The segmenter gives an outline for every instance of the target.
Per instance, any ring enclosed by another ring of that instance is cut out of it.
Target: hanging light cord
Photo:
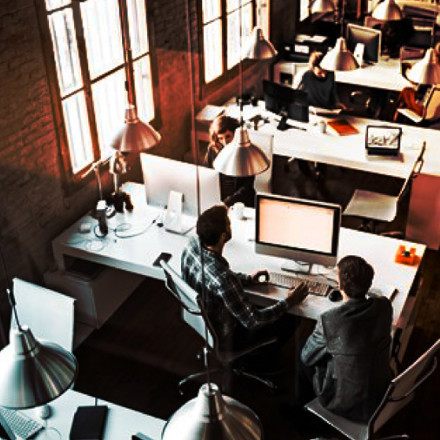
[[[240,0],[239,5],[239,99],[240,107],[239,105],[240,113],[240,127],[243,127],[244,122],[243,117],[243,78],[242,55],[242,0]]]
[[[191,12],[190,7],[189,0],[186,1],[186,24],[187,34],[188,56],[188,65],[191,87],[190,101],[191,103],[192,145],[196,163],[196,182],[197,216],[199,218],[201,214],[200,182],[199,163],[199,152],[195,130],[195,93],[196,95],[192,49],[191,27],[190,16]],[[204,250],[201,242],[199,239],[202,277],[201,300],[202,306],[206,311],[206,295],[204,269]],[[207,327],[205,323],[205,336],[204,359],[206,370],[209,392],[212,393],[212,388],[209,365],[208,352],[208,340],[209,336]]]

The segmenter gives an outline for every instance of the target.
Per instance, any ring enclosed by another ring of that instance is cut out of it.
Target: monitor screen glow
[[[339,237],[341,207],[337,205],[313,201],[270,195],[264,195],[258,194],[257,201],[256,252],[263,253],[318,264],[333,265],[336,261]]]

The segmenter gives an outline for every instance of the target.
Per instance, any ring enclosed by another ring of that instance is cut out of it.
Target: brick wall
[[[52,263],[50,240],[93,206],[96,196],[96,183],[92,182],[86,187],[69,197],[63,194],[60,179],[60,159],[58,155],[56,134],[34,0],[0,0],[0,231],[0,245],[6,261],[10,277],[19,276],[27,280],[41,282],[43,273]],[[152,47],[156,48],[158,92],[163,142],[156,149],[157,154],[180,159],[190,147],[191,99],[186,32],[186,0],[148,0],[147,6],[151,19],[150,31]],[[197,110],[208,102],[219,103],[238,93],[238,83],[236,79],[226,84],[210,96],[196,102]],[[191,0],[191,17],[196,83],[198,79],[198,66],[195,0]],[[246,70],[245,84],[250,84],[258,81],[267,71],[260,66]],[[0,290],[5,284],[5,275],[0,268]],[[272,13],[286,14],[286,8],[275,7]],[[0,309],[3,296],[0,292]],[[286,38],[278,32],[278,38]]]

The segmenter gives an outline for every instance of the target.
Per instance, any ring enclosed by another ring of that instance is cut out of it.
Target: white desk
[[[390,59],[380,58],[379,62],[351,71],[339,71],[335,72],[335,78],[336,82],[341,83],[393,91],[399,92],[405,87],[412,87],[412,84],[403,77],[400,73],[400,59]]]
[[[79,234],[79,225],[85,221],[95,224],[97,221],[85,216],[70,227],[53,241],[53,250],[59,266],[63,267],[64,256],[71,256],[95,262],[158,279],[163,279],[163,271],[152,264],[161,252],[168,252],[172,254],[170,265],[180,272],[180,257],[188,237],[170,233],[152,224],[145,233],[133,238],[116,238],[112,231],[103,239],[95,239],[93,233]],[[412,287],[420,265],[408,266],[394,263],[394,257],[399,244],[415,247],[421,259],[427,246],[342,228],[341,232],[339,258],[349,254],[361,255],[374,266],[376,273],[374,286],[387,289],[391,285],[400,290],[393,303],[394,315],[394,324],[405,328],[408,319],[404,315],[409,293]],[[240,221],[232,218],[233,239],[226,245],[225,255],[234,270],[249,273],[257,269],[264,268],[271,270],[279,270],[284,260],[278,258],[254,253],[254,242],[249,240],[253,230],[253,220]],[[124,189],[131,194],[135,207],[134,211],[116,215],[110,222],[110,230],[119,224],[127,222],[134,225],[134,229],[142,230],[156,218],[159,210],[145,204],[143,185],[129,184]],[[309,295],[303,305],[291,310],[294,314],[314,319],[319,313],[335,305],[326,298]],[[253,209],[246,212],[252,217]],[[261,301],[262,296],[257,294],[256,298]],[[275,296],[265,300],[277,300]]]
[[[148,436],[153,440],[160,440],[162,429],[165,424],[165,420],[160,419],[99,399],[97,405],[108,405],[109,408],[104,433],[103,440],[130,440],[132,435],[139,432]],[[78,406],[91,406],[95,405],[95,398],[72,390],[69,390],[61,396],[50,403],[52,411],[52,415],[47,421],[47,428],[53,428],[60,432],[62,440],[68,439],[74,414]],[[37,418],[33,409],[24,411],[32,418]],[[44,430],[34,438],[37,440],[44,437]]]
[[[309,124],[288,120],[291,125],[305,128],[306,131],[293,128],[283,131],[277,130],[274,114],[264,110],[264,103],[260,102],[258,107],[244,106],[244,120],[250,119],[259,113],[271,121],[260,126],[259,130],[273,134],[274,138],[273,154],[313,161],[380,174],[402,178],[406,178],[410,173],[419,154],[423,141],[427,142],[426,156],[435,164],[430,166],[431,172],[437,172],[440,177],[440,162],[436,155],[440,146],[440,131],[436,130],[421,129],[416,127],[399,124],[381,122],[369,119],[340,115],[359,129],[359,134],[340,136],[329,131],[325,133],[316,133],[310,125],[319,120],[328,120],[324,117],[311,115]],[[367,156],[365,149],[365,134],[367,125],[375,125],[398,126],[402,128],[401,154],[399,157]],[[233,102],[228,102],[225,106],[227,114],[236,117],[240,116],[238,106]]]

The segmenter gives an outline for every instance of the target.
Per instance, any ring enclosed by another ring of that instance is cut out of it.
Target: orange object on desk
[[[404,245],[399,245],[399,246],[396,253],[395,260],[396,263],[411,265],[415,264],[417,260],[416,252],[416,248],[412,247],[409,251],[406,249]]]

